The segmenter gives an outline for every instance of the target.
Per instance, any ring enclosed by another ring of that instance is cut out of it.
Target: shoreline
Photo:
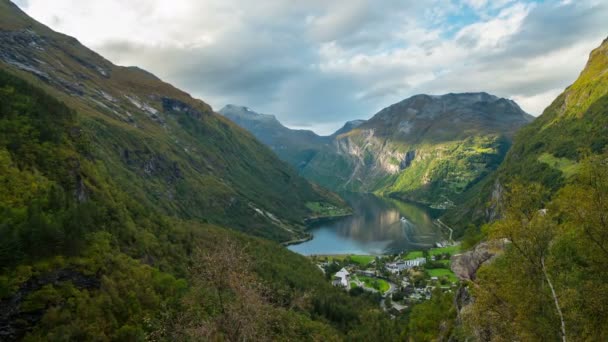
[[[311,227],[313,225],[326,222],[329,222],[347,217],[354,215],[353,213],[348,213],[348,214],[328,216],[322,216],[303,219],[306,226],[305,232],[306,236],[302,238],[298,239],[291,240],[280,243],[286,247],[303,243],[313,240],[314,236],[310,233],[308,231]]]
[[[281,243],[282,245],[286,247],[303,243],[309,241],[313,239],[313,235],[309,233],[305,233],[308,235],[304,237],[299,239],[291,240],[284,242]]]
[[[309,226],[316,224],[327,222],[329,222],[340,219],[355,215],[351,211],[351,213],[339,215],[325,216],[311,217],[304,219],[304,222],[307,226],[307,228],[312,228]]]

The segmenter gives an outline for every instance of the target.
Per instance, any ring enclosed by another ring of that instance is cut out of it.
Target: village
[[[434,291],[452,292],[456,289],[458,280],[450,268],[450,257],[460,252],[460,245],[438,244],[437,248],[420,251],[405,251],[399,254],[378,256],[368,255],[316,255],[310,257],[324,273],[326,277],[334,286],[342,288],[352,294],[365,292],[374,294],[378,299],[382,307],[394,315],[398,315],[406,311],[413,305],[431,299]]]

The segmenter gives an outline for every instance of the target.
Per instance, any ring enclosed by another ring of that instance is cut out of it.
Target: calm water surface
[[[343,196],[354,210],[354,215],[346,218],[317,225],[310,230],[314,238],[307,242],[287,247],[291,250],[304,255],[327,254],[390,254],[408,250],[415,250],[424,249],[434,246],[435,242],[444,240],[444,233],[434,225],[432,221],[437,212],[427,208],[390,199],[377,197],[373,195],[348,194]]]

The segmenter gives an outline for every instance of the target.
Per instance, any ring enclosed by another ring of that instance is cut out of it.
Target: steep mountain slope
[[[465,222],[473,217],[480,223],[492,221],[484,227],[478,238],[500,242],[504,245],[490,253],[498,253],[491,263],[481,262],[481,267],[472,269],[472,283],[458,291],[464,303],[458,303],[463,321],[469,332],[479,340],[533,340],[600,341],[608,337],[608,311],[608,271],[604,265],[608,253],[608,99],[608,39],[591,53],[588,63],[577,80],[560,95],[535,122],[521,130],[501,167],[476,194],[465,209],[455,216]],[[476,252],[470,252],[456,263],[472,265],[489,245],[485,243]],[[476,232],[471,228],[466,235],[471,236]]]
[[[346,133],[336,136],[331,150],[317,155],[301,173],[308,178],[333,189],[379,192],[400,198],[441,206],[448,205],[456,196],[475,184],[498,166],[509,148],[511,138],[515,131],[531,121],[532,117],[522,111],[514,102],[484,93],[469,93],[465,94],[449,94],[441,96],[417,95],[382,110],[371,119]]]
[[[3,0],[0,4],[0,68],[17,74],[40,86],[76,111],[79,125],[92,135],[91,159],[104,161],[98,166],[113,178],[118,185],[137,199],[164,214],[189,219],[200,219],[277,240],[287,240],[302,235],[302,222],[305,217],[315,214],[306,206],[307,202],[332,202],[339,205],[339,200],[304,181],[295,172],[249,134],[211,110],[209,106],[138,68],[116,66],[80,44],[77,40],[52,31],[28,17],[9,1]],[[78,191],[84,196],[94,188],[90,175],[80,174]]]
[[[497,218],[500,205],[500,198],[505,184],[515,180],[523,182],[538,182],[554,193],[577,174],[579,160],[590,154],[595,154],[603,152],[608,142],[608,118],[607,114],[608,102],[608,39],[590,54],[589,61],[577,80],[569,87],[531,124],[522,129],[517,135],[513,146],[498,171],[484,183],[464,195],[462,201],[464,205],[447,214],[446,220],[456,223],[472,221],[480,224]]]
[[[303,169],[314,156],[329,143],[329,138],[316,135],[314,132],[307,130],[296,130],[290,129],[282,125],[273,115],[261,114],[255,112],[246,107],[231,105],[227,105],[218,112],[250,132],[258,139],[269,147],[283,160],[295,167],[299,170]]]
[[[290,216],[296,223],[309,214],[305,200],[332,200],[298,177],[251,136],[214,113],[205,105],[140,70],[113,66],[72,39],[53,32],[24,15],[11,2],[0,0],[0,207],[0,340],[99,341],[252,340],[339,340],[353,335],[366,340],[381,326],[384,339],[391,340],[398,336],[398,322],[385,316],[368,296],[353,297],[331,286],[315,265],[273,242],[243,234],[204,222],[224,222],[233,228],[260,235],[286,239]],[[282,187],[282,194],[276,193],[275,184]]]
[[[398,325],[379,312],[377,304],[364,297],[354,298],[330,285],[319,270],[305,258],[267,240],[256,239],[194,220],[188,221],[164,215],[151,204],[129,193],[112,174],[107,173],[102,160],[94,157],[95,141],[92,133],[80,126],[77,113],[42,90],[4,71],[0,71],[0,249],[0,340],[160,340],[337,340],[351,334],[372,334],[375,324],[384,324],[387,338],[398,335]]]

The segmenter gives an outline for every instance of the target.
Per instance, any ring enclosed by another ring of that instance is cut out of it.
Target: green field
[[[447,268],[449,268],[450,262],[450,260],[437,260],[439,261],[435,261],[442,264]]]
[[[375,259],[375,256],[369,255],[351,255],[349,256],[351,261],[361,266],[365,266]]]
[[[363,276],[358,276],[358,279],[363,282],[366,286],[367,287],[372,288],[377,290],[383,294],[390,289],[390,286],[386,280],[371,277]]]
[[[547,164],[552,167],[559,170],[567,177],[569,177],[577,173],[579,169],[579,164],[569,159],[565,158],[558,158],[548,153],[544,153],[538,157],[538,161]]]
[[[352,262],[361,266],[366,266],[376,258],[376,256],[370,255],[348,255],[342,254],[340,255],[316,255],[312,258],[317,260],[321,259],[322,260],[326,258],[328,262],[334,261],[338,262],[342,262],[348,259]]]
[[[448,253],[448,254],[452,255],[457,253],[460,252],[460,245],[454,245],[456,246],[451,246],[439,248],[434,248],[429,250],[429,255],[436,255]]]
[[[412,252],[408,252],[404,257],[404,260],[410,260],[418,258],[423,257],[423,252],[421,251],[410,251]]]
[[[439,268],[441,269],[427,269],[427,274],[431,277],[436,277],[440,278],[442,277],[446,277],[452,282],[457,282],[458,280],[457,278],[451,270],[447,269]]]

